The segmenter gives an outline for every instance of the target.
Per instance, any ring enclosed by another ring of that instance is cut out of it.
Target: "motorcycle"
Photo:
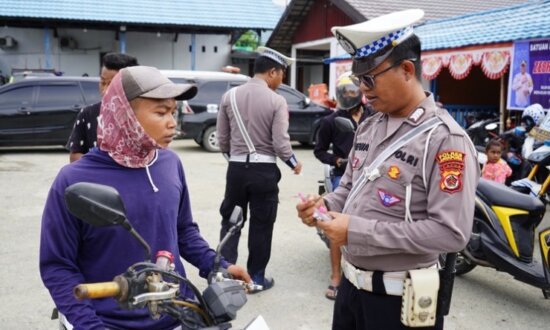
[[[173,257],[169,251],[158,251],[155,264],[151,262],[151,250],[149,245],[133,227],[126,217],[124,205],[117,191],[112,187],[91,183],[77,183],[68,187],[65,192],[66,203],[69,210],[75,217],[95,227],[112,226],[122,226],[134,236],[144,248],[145,260],[132,265],[123,274],[117,275],[111,282],[80,284],[74,288],[73,293],[78,300],[87,299],[114,298],[121,308],[131,310],[148,307],[151,318],[158,319],[163,313],[179,321],[184,329],[214,329],[225,330],[231,327],[230,321],[235,320],[237,311],[247,302],[245,290],[259,289],[259,286],[230,278],[229,274],[220,265],[221,249],[230,236],[237,232],[243,223],[242,209],[236,206],[230,218],[232,226],[217,248],[213,268],[208,277],[208,287],[201,293],[191,281],[175,272],[173,264]],[[182,282],[193,291],[196,299],[181,299],[180,294],[180,286]],[[263,319],[260,315],[245,329],[268,329]]]
[[[530,152],[527,159],[533,164],[529,173],[525,178],[514,181],[511,185],[513,189],[532,196],[541,199],[543,203],[547,204],[550,202],[547,191],[550,178],[549,174],[550,166],[550,141],[545,141],[542,145],[538,146],[535,150]]]
[[[545,299],[550,299],[550,227],[540,230],[538,236],[541,260],[534,256],[534,246],[536,242],[535,232],[542,220],[546,209],[546,199],[542,198],[550,185],[550,176],[547,176],[542,185],[534,186],[532,179],[528,194],[488,180],[481,179],[476,190],[475,209],[472,234],[466,247],[458,254],[456,262],[456,275],[463,275],[471,271],[477,266],[491,267],[509,274],[518,280],[541,289]],[[531,154],[528,159],[535,164],[528,178],[533,178],[538,168],[550,165],[550,148]],[[440,262],[445,263],[445,255],[441,255]]]
[[[476,146],[485,146],[490,139],[493,138],[498,137],[500,122],[498,118],[486,118],[477,120],[470,125],[466,130],[468,135],[472,141]]]

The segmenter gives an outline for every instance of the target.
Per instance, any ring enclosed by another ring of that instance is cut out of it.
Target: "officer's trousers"
[[[230,227],[229,219],[235,205],[239,205],[243,210],[244,221],[247,219],[247,206],[250,211],[250,217],[248,243],[249,254],[247,264],[248,271],[253,278],[263,279],[268,262],[270,258],[273,228],[277,213],[279,188],[278,183],[281,177],[280,171],[275,163],[255,163],[229,162],[226,178],[226,185],[225,196],[220,208],[222,219],[220,238],[224,237]],[[236,263],[238,255],[238,245],[241,233],[239,231],[228,240],[221,252],[225,259],[231,263]]]
[[[342,277],[337,296],[334,308],[332,330],[357,330],[372,329],[376,330],[381,329],[387,330],[402,329],[443,329],[443,317],[438,318],[434,327],[409,328],[404,325],[400,322],[402,298],[401,296],[383,295],[377,294],[363,290],[359,290],[344,277]]]

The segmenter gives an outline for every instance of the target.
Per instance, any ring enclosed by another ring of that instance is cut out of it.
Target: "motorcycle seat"
[[[479,193],[493,205],[513,208],[525,210],[531,213],[533,212],[537,213],[539,212],[544,213],[545,209],[545,206],[540,199],[516,191],[502,184],[491,181],[486,179],[480,178],[477,188],[477,192]]]

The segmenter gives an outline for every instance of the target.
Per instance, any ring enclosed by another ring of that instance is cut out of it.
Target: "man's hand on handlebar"
[[[253,281],[252,280],[249,274],[243,267],[236,265],[230,265],[227,269],[227,270],[232,276],[235,279],[241,280],[247,283],[251,283]]]
[[[347,161],[347,159],[337,158],[336,163],[336,167],[339,168],[347,166],[348,159]]]

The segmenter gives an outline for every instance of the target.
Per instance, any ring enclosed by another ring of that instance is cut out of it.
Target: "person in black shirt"
[[[354,132],[343,132],[338,129],[335,124],[335,118],[342,117],[350,119],[355,128],[366,118],[372,113],[371,109],[363,105],[363,96],[360,90],[352,81],[350,77],[351,72],[347,72],[339,76],[336,89],[337,109],[338,110],[322,119],[314,150],[315,157],[325,164],[331,165],[333,168],[331,172],[331,181],[333,190],[338,186],[341,178],[346,168],[347,158],[353,144]],[[325,294],[328,299],[334,300],[336,297],[341,277],[341,269],[340,265],[341,253],[339,248],[331,244],[330,248],[331,270],[331,277],[330,284]],[[332,143],[332,152],[329,151]]]
[[[83,154],[87,153],[91,148],[96,147],[97,141],[97,118],[100,114],[101,102],[100,102],[84,108],[78,114],[72,131],[68,141],[66,147],[70,152],[70,162],[73,162],[81,158]],[[111,81],[118,71],[126,67],[134,66],[138,65],[137,59],[129,55],[117,53],[108,53],[103,56],[99,87],[100,94],[103,95]]]

